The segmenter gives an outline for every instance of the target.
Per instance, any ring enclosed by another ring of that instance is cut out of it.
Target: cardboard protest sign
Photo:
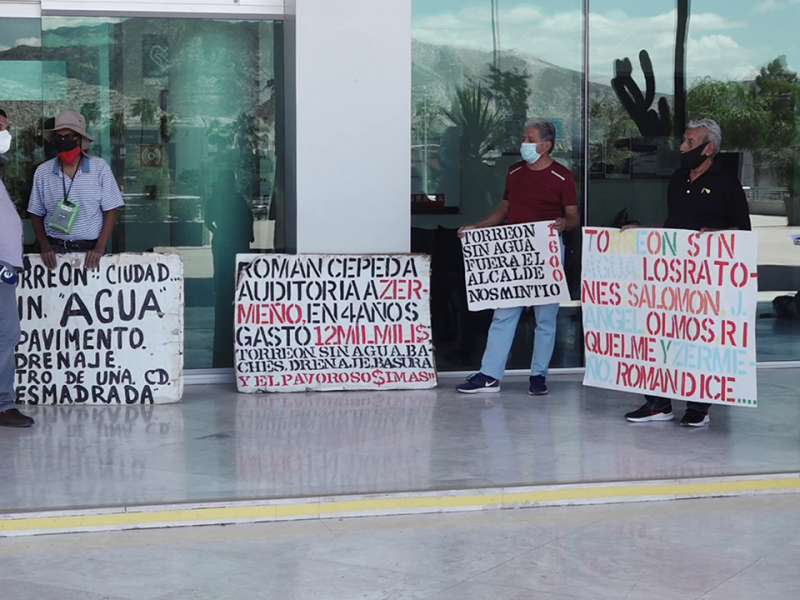
[[[744,231],[727,231],[702,234],[686,230],[585,228],[583,234],[582,306],[586,360],[585,385],[700,402],[754,407],[757,403],[756,386],[755,319],[757,299],[757,234]]]
[[[430,258],[422,255],[274,255],[237,255],[239,270],[235,300],[235,366],[238,391],[244,392],[306,391],[376,389],[418,389],[435,387],[437,381],[431,338],[429,296]]]
[[[570,300],[562,263],[562,248],[558,233],[552,227],[551,221],[466,230],[462,239],[469,311],[560,303]]]
[[[183,262],[178,254],[122,254],[102,257],[99,268],[91,271],[84,267],[85,254],[57,255],[57,268],[49,270],[38,255],[29,256],[33,267],[22,274],[17,290],[22,332],[15,356],[17,400],[30,404],[149,404],[179,402],[183,391],[183,349],[184,335]]]

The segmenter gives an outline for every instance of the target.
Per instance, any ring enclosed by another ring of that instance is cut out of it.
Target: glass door
[[[280,22],[176,18],[43,17],[41,53],[45,69],[43,113],[46,120],[68,107],[85,115],[89,132],[96,138],[91,151],[109,162],[126,199],[111,244],[113,252],[177,252],[183,256],[186,281],[185,368],[231,367],[233,363],[233,324],[234,258],[237,253],[274,251],[276,230],[274,214],[278,148],[276,136],[276,97],[280,90],[276,67],[276,32]]]

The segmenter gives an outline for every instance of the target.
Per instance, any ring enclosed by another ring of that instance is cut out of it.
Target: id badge
[[[53,229],[69,234],[73,226],[79,210],[79,203],[63,199],[57,204],[49,222],[49,226]]]

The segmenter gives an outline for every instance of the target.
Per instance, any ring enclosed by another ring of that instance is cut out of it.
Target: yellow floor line
[[[131,507],[54,511],[43,514],[20,513],[0,515],[0,536],[80,531],[129,529],[314,518],[337,515],[360,516],[465,510],[509,508],[540,505],[601,503],[611,501],[628,501],[690,497],[706,497],[732,494],[800,491],[800,475],[790,474],[773,477],[737,477],[702,480],[693,479],[663,482],[592,484],[579,484],[518,488],[491,488],[485,490],[457,490],[440,492],[383,494],[340,497],[233,502],[229,505],[218,503],[145,507]]]

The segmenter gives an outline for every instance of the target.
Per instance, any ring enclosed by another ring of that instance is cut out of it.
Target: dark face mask
[[[703,150],[711,142],[707,142],[687,152],[681,154],[681,167],[690,171],[699,167],[709,156],[702,154]]]
[[[70,151],[74,149],[78,146],[78,139],[74,138],[70,138],[64,139],[54,136],[53,139],[53,144],[58,152],[66,152]]]

